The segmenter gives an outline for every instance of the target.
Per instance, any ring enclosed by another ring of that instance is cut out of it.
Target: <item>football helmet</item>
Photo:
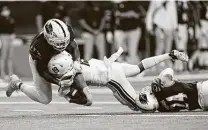
[[[74,73],[74,69],[73,69],[74,67],[72,57],[68,52],[64,51],[58,54],[53,56],[50,60],[48,64],[48,68],[49,72],[55,76],[57,78],[62,78],[64,76],[69,75],[67,76],[72,76]]]
[[[70,33],[66,24],[60,20],[58,19],[51,19],[47,21],[44,26],[43,31],[44,36],[47,41],[55,50],[62,51],[67,47],[70,42]]]
[[[174,72],[172,68],[167,68],[161,72],[158,77],[161,81],[161,84],[164,86],[162,87],[167,87],[172,85],[174,80],[173,75],[174,77]]]
[[[153,112],[157,110],[159,106],[159,104],[154,94],[153,94],[150,86],[146,86],[148,87],[143,88],[139,93],[136,99],[136,102],[139,107],[142,113],[143,112]]]

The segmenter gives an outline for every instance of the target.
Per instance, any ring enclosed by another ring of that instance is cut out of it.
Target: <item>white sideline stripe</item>
[[[12,110],[15,112],[40,112],[44,110],[42,110]]]
[[[27,105],[40,104],[41,106],[41,103],[30,101],[32,102],[0,102],[0,105]],[[93,102],[93,104],[102,105],[107,105],[105,104],[110,105],[116,105],[121,103],[118,102],[111,102],[105,101],[107,102],[103,101],[102,102],[96,101],[98,102]],[[49,104],[64,104],[62,105],[66,104],[70,104],[67,102],[52,102]]]
[[[199,71],[199,74],[186,74],[174,75],[175,78],[181,80],[195,80],[208,79],[208,72],[207,74],[205,73],[200,73]],[[146,76],[142,77],[132,77],[127,79],[131,82],[143,82],[152,81],[153,79],[157,77],[158,76]],[[8,84],[4,82],[0,82],[0,88],[5,88],[7,85]],[[31,81],[25,81],[23,82],[30,85],[34,85],[35,84]]]
[[[93,94],[112,94],[112,91],[110,89],[106,88],[107,89],[92,89],[89,91]],[[11,97],[22,97],[26,96],[23,92],[19,91],[20,92],[14,92]],[[0,91],[0,97],[6,97],[6,92],[4,91]],[[52,94],[57,95],[58,95],[58,90],[54,90],[53,89]]]
[[[117,116],[131,116],[132,118],[132,116],[135,117],[208,117],[208,115],[187,115],[189,114],[185,115],[161,115],[154,113],[156,114],[146,115],[140,114],[140,112],[137,112],[139,113],[134,115],[130,114],[128,115],[128,113],[127,113],[124,115],[101,115],[99,114],[95,115],[97,114],[89,115],[72,115],[75,116],[80,116],[78,117],[82,116],[91,117],[95,117],[99,116],[102,117],[100,116],[104,117]]]
[[[93,107],[89,106],[91,107],[77,107],[72,109],[85,110],[93,109],[92,110],[102,109],[102,107]]]
[[[198,73],[200,74],[188,74],[174,75],[175,78],[181,80],[195,80],[208,79],[208,74],[202,73]],[[135,77],[129,78],[127,79],[131,82],[138,82],[151,81],[155,78],[159,76],[146,76],[144,77]]]

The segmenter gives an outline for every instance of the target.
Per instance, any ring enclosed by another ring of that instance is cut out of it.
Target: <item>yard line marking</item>
[[[31,102],[33,101],[29,102],[0,102],[0,105],[29,105],[38,104],[42,105],[43,104],[36,102]],[[118,102],[110,102],[107,101],[105,102],[106,101],[102,102],[97,101],[99,102],[93,102],[93,104],[102,105],[106,104],[109,105],[116,105],[121,103]],[[71,103],[65,102],[52,102],[48,105],[53,104],[69,104]]]
[[[154,115],[153,114],[151,115],[133,115],[131,116],[136,116],[149,117],[208,117],[208,115],[196,115],[192,114],[188,115],[190,114],[184,115],[156,115],[158,114]]]
[[[202,73],[199,73],[202,71],[200,71],[196,74],[190,74],[192,73],[188,74],[178,74],[174,75],[175,78],[181,80],[199,80],[206,79],[208,78],[208,74],[206,72],[208,71],[206,71]],[[131,82],[143,82],[152,81],[155,77],[156,79],[157,75],[155,76],[150,76],[138,77],[140,76],[136,77],[131,77],[127,79]],[[4,88],[9,84],[5,82],[0,82],[0,88]],[[25,81],[23,82],[30,85],[34,85],[33,81]]]
[[[98,109],[102,109],[102,107],[77,107],[72,109],[85,110],[90,110],[90,109],[94,110]]]
[[[15,112],[40,112],[44,110],[42,110],[12,110]]]
[[[208,74],[206,73],[200,73],[200,72],[197,74],[182,74],[174,75],[175,78],[181,80],[199,80],[206,79],[208,78]],[[159,76],[145,76],[143,77],[132,77],[127,79],[131,82],[144,82],[151,81]]]
[[[106,88],[102,89],[104,88],[100,89],[99,88],[97,89],[92,89],[89,91],[93,94],[103,94],[107,95],[108,94],[112,94],[112,91],[110,89]],[[14,92],[11,96],[12,97],[21,97],[26,96],[23,92],[19,91],[18,92]],[[0,97],[6,97],[6,92],[4,91],[0,91]],[[52,92],[54,95],[58,95],[58,94],[57,90],[53,90]]]
[[[119,102],[113,101],[115,102],[111,101],[112,102],[106,101],[95,101],[97,102],[93,102],[93,104],[101,105],[104,104],[113,105],[122,104]]]
[[[102,117],[100,116],[104,117],[117,116],[129,116],[133,117],[131,116],[136,117],[158,117],[156,118],[161,117],[208,117],[208,115],[156,115],[158,114],[154,115],[153,114],[151,115],[142,115],[139,111],[138,114],[133,115],[131,114],[126,113],[125,115],[121,114],[122,115],[116,114],[117,115],[111,114],[113,115],[105,114],[107,115],[103,114],[99,114],[85,115],[74,115],[72,116],[77,116],[81,117],[79,116],[94,117],[98,117],[96,116]]]

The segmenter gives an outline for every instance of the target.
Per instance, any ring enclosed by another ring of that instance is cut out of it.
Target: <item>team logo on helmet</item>
[[[53,28],[51,23],[47,23],[45,27],[47,33],[53,36],[53,37],[57,37],[57,35],[53,32]]]
[[[139,96],[139,101],[143,104],[147,104],[148,100],[147,99],[147,95],[143,93],[140,93]]]

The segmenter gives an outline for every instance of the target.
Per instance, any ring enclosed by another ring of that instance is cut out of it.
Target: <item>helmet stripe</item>
[[[64,37],[66,37],[66,34],[63,27],[62,26],[58,21],[54,20],[53,21],[55,22],[60,26],[64,34]]]

